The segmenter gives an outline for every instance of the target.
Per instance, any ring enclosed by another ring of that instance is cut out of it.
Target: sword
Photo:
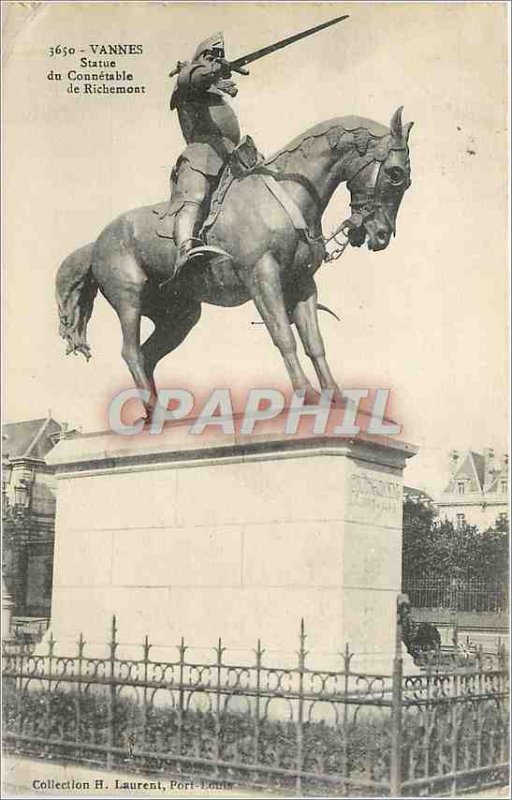
[[[347,19],[350,15],[345,15],[331,19],[324,23],[291,36],[262,48],[228,63],[226,66],[232,71],[247,75],[249,74],[247,70],[242,70],[246,65],[277,51],[293,43],[316,33],[321,30]]]
[[[226,69],[244,75],[249,75],[249,71],[243,68],[246,65],[277,51],[295,42],[314,34],[328,27],[347,19],[350,15],[344,15],[332,19],[316,26],[259,49],[251,53],[241,57],[231,62],[224,62]],[[178,62],[176,67],[169,75],[170,78],[179,73],[180,69],[184,62]]]

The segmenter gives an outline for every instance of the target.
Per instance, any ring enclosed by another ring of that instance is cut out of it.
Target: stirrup
[[[201,244],[202,245],[195,247],[188,251],[185,263],[195,258],[202,256],[219,256],[223,258],[223,260],[231,260],[232,258],[228,253],[220,248],[214,246]]]
[[[202,256],[207,257],[216,257],[223,261],[232,260],[232,257],[225,251],[215,246],[205,245],[201,242],[201,245],[191,248],[186,254],[186,259],[174,269],[173,274],[168,277],[158,284],[158,288],[161,289],[178,278],[189,261]],[[201,240],[195,239],[196,242]]]

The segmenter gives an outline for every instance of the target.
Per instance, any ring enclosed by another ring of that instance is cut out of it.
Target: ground
[[[96,770],[71,764],[64,765],[45,761],[12,756],[4,756],[3,761],[2,779],[4,799],[22,796],[57,798],[73,795],[75,797],[129,797],[133,800],[139,797],[158,797],[154,790],[115,790],[115,781],[124,782],[165,780],[166,788],[162,793],[173,798],[186,798],[190,800],[194,798],[215,797],[245,798],[270,797],[283,798],[284,794],[246,790],[237,788],[231,789],[201,790],[199,780],[196,788],[182,790],[168,787],[174,776],[148,776]],[[33,781],[72,781],[83,783],[88,782],[93,787],[95,781],[103,781],[103,789],[61,790],[51,785],[45,790],[36,790],[33,785]],[[505,786],[490,790],[460,795],[465,798],[486,798],[490,800],[510,797],[510,787]]]

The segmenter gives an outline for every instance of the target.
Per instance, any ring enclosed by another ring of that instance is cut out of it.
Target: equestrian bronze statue
[[[395,233],[397,215],[404,192],[411,185],[408,140],[412,123],[403,124],[399,108],[391,119],[390,128],[358,116],[338,117],[315,125],[265,160],[249,137],[228,147],[214,181],[206,185],[207,199],[187,203],[188,184],[175,179],[179,190],[169,202],[131,210],[110,223],[95,241],[72,253],[61,265],[56,279],[61,335],[68,341],[67,351],[90,356],[86,333],[98,287],[118,314],[123,334],[122,354],[137,387],[150,393],[145,406],[148,421],[158,400],[153,374],[158,361],[180,345],[200,319],[202,302],[231,308],[252,300],[283,358],[293,389],[315,394],[299,362],[293,324],[312,362],[321,388],[340,392],[329,368],[317,318],[318,305],[314,274],[328,257],[321,225],[322,216],[337,186],[345,182],[350,193],[351,216],[337,229],[353,247],[366,243],[371,251],[384,250]],[[140,339],[141,316],[148,316],[156,327],[142,345]],[[187,157],[184,162],[189,170],[205,177]],[[183,209],[186,217],[181,231]]]

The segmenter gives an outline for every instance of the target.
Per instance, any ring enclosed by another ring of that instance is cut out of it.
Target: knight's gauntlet
[[[231,77],[231,71],[229,63],[226,59],[222,58],[217,58],[219,59],[215,59],[214,63],[217,69],[218,69],[218,73],[222,79],[227,79]]]
[[[236,96],[239,90],[233,80],[227,79],[223,79],[221,78],[215,82],[215,87],[224,93],[232,97]]]
[[[216,62],[212,62],[208,64],[192,65],[181,72],[178,79],[179,85],[186,87],[191,87],[195,89],[206,89],[217,81],[221,75],[222,66]]]

